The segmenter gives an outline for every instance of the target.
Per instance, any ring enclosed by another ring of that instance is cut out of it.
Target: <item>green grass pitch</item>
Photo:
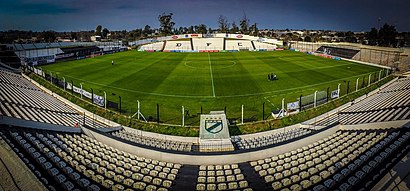
[[[189,111],[190,117],[186,117],[185,125],[198,125],[201,106],[204,114],[214,110],[222,110],[226,107],[228,118],[240,120],[241,114],[241,105],[244,105],[244,119],[262,120],[262,106],[265,102],[265,117],[269,116],[269,111],[281,107],[281,101],[284,97],[286,102],[295,102],[300,95],[312,94],[315,90],[324,91],[330,86],[330,90],[335,90],[340,82],[342,95],[346,93],[347,81],[350,81],[350,92],[355,89],[356,79],[360,77],[359,84],[361,84],[364,76],[366,83],[370,73],[374,75],[381,70],[380,68],[344,61],[340,61],[309,55],[304,53],[288,51],[260,52],[214,53],[171,53],[126,51],[119,53],[86,59],[53,64],[40,67],[48,72],[55,74],[60,78],[65,77],[67,82],[73,81],[78,88],[82,82],[84,90],[90,91],[92,87],[95,94],[103,95],[106,90],[108,100],[118,102],[118,95],[122,97],[122,108],[129,116],[137,111],[137,100],[141,101],[141,110],[145,117],[156,117],[156,104],[160,105],[160,118],[161,122],[173,124],[181,124],[181,107],[184,106]],[[274,72],[279,79],[275,81],[269,81],[267,75]],[[110,61],[116,62],[113,66]]]

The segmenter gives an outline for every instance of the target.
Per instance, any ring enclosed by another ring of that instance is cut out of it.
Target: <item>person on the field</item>
[[[112,65],[114,65],[114,61],[112,59]]]

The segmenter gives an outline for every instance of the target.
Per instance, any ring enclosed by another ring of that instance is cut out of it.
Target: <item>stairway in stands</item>
[[[238,165],[240,166],[239,167],[243,173],[246,177],[246,179],[249,183],[250,187],[255,191],[262,191],[271,189],[270,187],[269,189],[265,183],[255,171],[250,165],[249,163],[242,163]]]
[[[175,186],[173,186],[173,190],[179,191],[180,190],[196,190],[196,184],[198,175],[199,167],[196,165],[183,165],[180,169],[178,176],[178,179],[175,180]]]

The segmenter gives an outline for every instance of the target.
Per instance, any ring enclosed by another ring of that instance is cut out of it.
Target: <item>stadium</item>
[[[280,190],[312,190],[316,191],[335,190],[405,190],[409,189],[410,119],[410,75],[407,69],[409,49],[364,45],[356,43],[309,42],[276,38],[260,35],[214,31],[215,32],[154,35],[123,43],[118,41],[17,43],[0,43],[0,161],[0,190],[115,190],[176,190],[241,190],[245,191]]]

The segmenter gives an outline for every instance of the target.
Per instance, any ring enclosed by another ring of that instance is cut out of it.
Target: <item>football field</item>
[[[185,124],[190,125],[198,125],[201,108],[203,113],[211,111],[226,109],[228,118],[234,118],[240,120],[241,112],[241,105],[244,105],[244,119],[249,120],[262,120],[262,105],[265,104],[265,117],[267,117],[270,111],[281,107],[281,101],[284,97],[286,102],[295,102],[300,95],[307,95],[318,91],[335,90],[341,84],[341,95],[346,93],[347,82],[350,81],[350,92],[355,89],[356,79],[360,78],[360,85],[364,76],[367,83],[369,73],[373,75],[381,70],[380,68],[340,60],[340,61],[309,55],[304,53],[288,51],[220,53],[173,53],[129,51],[80,60],[57,63],[41,67],[42,69],[52,73],[60,78],[64,77],[68,83],[72,81],[77,88],[82,84],[84,89],[90,92],[92,87],[95,94],[103,96],[105,90],[108,100],[118,102],[121,95],[122,111],[132,116],[137,110],[137,100],[141,101],[141,111],[146,118],[157,118],[157,103],[159,106],[161,123],[181,124],[181,110],[182,106],[189,112]],[[270,81],[267,76],[272,73],[276,74],[279,80]],[[110,64],[114,60],[114,65]]]

